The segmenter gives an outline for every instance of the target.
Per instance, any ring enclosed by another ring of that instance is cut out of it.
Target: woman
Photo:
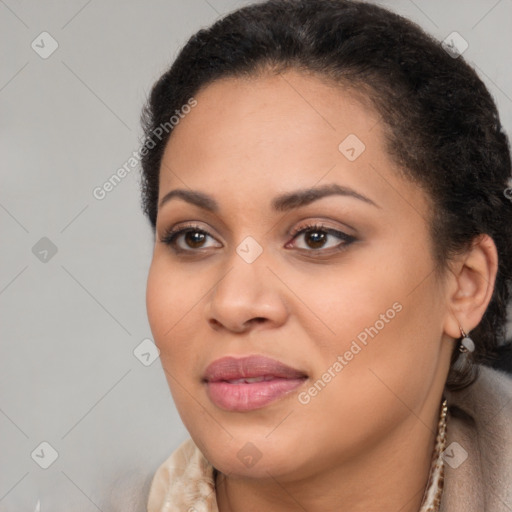
[[[148,278],[147,303],[149,321],[176,406],[191,438],[159,466],[148,497],[148,511],[261,511],[503,511],[512,510],[512,379],[489,365],[505,339],[506,308],[512,271],[512,204],[507,193],[511,176],[510,151],[493,101],[480,79],[451,46],[443,47],[414,24],[378,6],[350,0],[273,0],[241,9],[194,35],[153,89],[144,115],[143,206],[155,232],[154,254]]]

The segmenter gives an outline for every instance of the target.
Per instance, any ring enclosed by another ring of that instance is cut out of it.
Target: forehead
[[[385,148],[384,125],[378,113],[351,91],[328,83],[315,76],[296,71],[289,71],[279,74],[248,78],[228,78],[216,81],[201,90],[195,97],[197,104],[176,126],[165,150],[160,175],[160,199],[169,189],[187,187],[221,195],[229,195],[231,201],[246,200],[248,191],[254,197],[268,198],[275,193],[291,189],[311,187],[324,181],[367,190],[367,194],[381,195],[384,188],[401,189],[403,194],[409,194],[411,185],[400,178]]]
[[[367,105],[362,105],[354,91],[328,84],[316,76],[291,70],[283,73],[244,78],[225,78],[214,82],[204,88],[196,95],[197,105],[176,127],[170,141],[188,128],[196,130],[196,135],[202,139],[203,145],[217,135],[217,143],[225,134],[218,128],[229,129],[237,126],[245,128],[244,135],[256,136],[262,142],[273,141],[277,132],[282,136],[299,137],[320,131],[327,135],[341,136],[345,131],[359,132],[361,138],[378,123],[380,116]],[[252,141],[247,139],[246,145]]]

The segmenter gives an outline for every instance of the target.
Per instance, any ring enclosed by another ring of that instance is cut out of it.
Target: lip
[[[203,380],[206,386],[208,396],[213,403],[224,410],[233,411],[248,411],[261,408],[283,397],[303,384],[307,377],[304,372],[291,367],[271,358],[256,355],[241,358],[229,357],[224,357],[213,362],[205,370]]]

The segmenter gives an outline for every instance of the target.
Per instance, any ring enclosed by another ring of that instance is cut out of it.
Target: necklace
[[[442,403],[434,451],[433,450],[432,460],[429,477],[427,483],[422,502],[419,512],[439,512],[444,480],[444,460],[443,456],[446,446],[446,432],[447,402],[445,398]]]

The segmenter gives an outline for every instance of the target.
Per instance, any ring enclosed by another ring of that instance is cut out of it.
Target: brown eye
[[[309,231],[305,236],[306,244],[313,249],[321,248],[326,242],[327,237],[327,233],[316,230],[314,231]]]
[[[342,249],[356,240],[356,238],[338,230],[324,226],[318,225],[309,225],[297,231],[293,236],[292,247],[303,250],[308,250],[316,252],[325,252],[330,249]],[[320,251],[322,249],[325,251]]]
[[[206,236],[203,232],[193,231],[188,231],[187,233],[186,231],[184,238],[187,245],[192,248],[199,248],[204,242],[206,238]]]
[[[222,244],[206,231],[198,227],[190,226],[181,228],[168,230],[161,239],[161,242],[171,247],[174,251],[183,253],[187,252],[192,253],[196,250],[198,251],[205,249],[217,248],[222,247]]]

